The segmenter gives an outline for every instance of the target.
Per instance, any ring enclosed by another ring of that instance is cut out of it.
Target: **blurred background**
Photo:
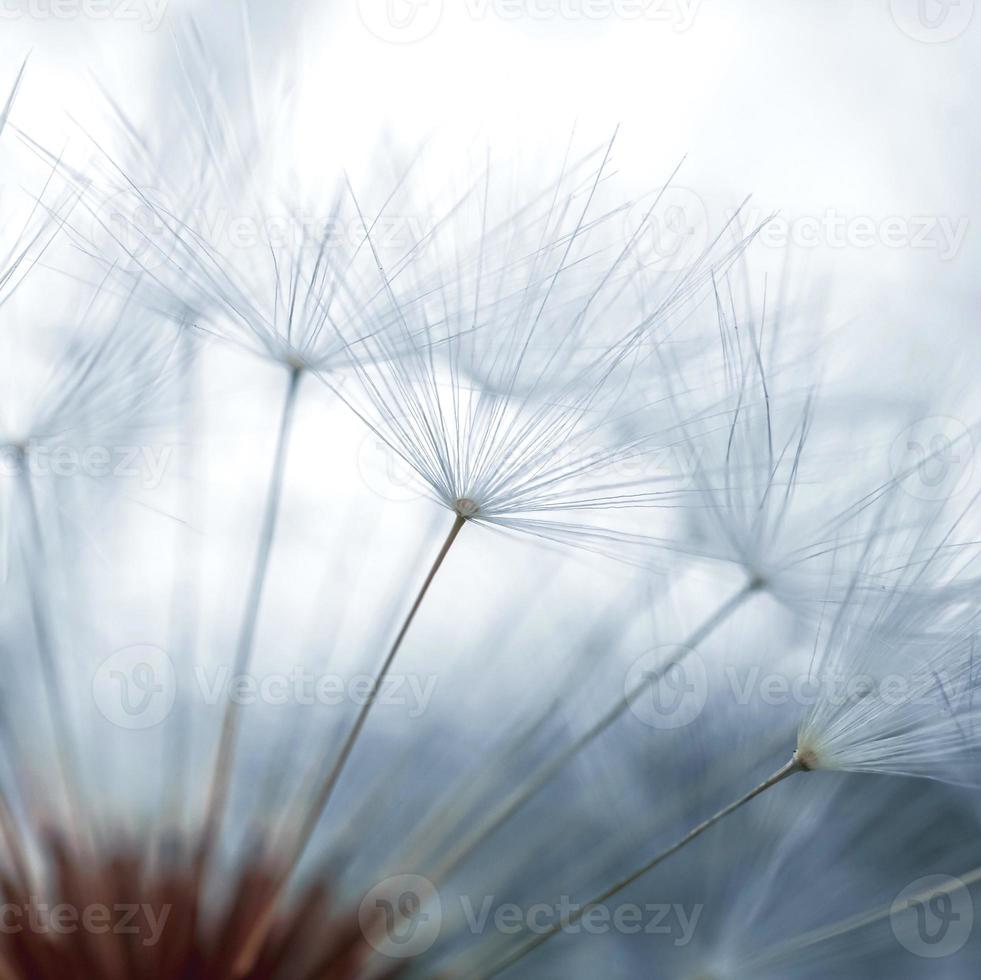
[[[290,67],[302,81],[292,155],[305,168],[327,155],[355,172],[384,136],[401,149],[436,140],[449,166],[465,152],[527,157],[529,166],[564,147],[574,127],[586,146],[606,138],[619,124],[615,168],[639,195],[660,186],[684,157],[675,185],[686,223],[697,229],[706,215],[714,225],[750,194],[752,215],[779,215],[753,258],[762,265],[782,262],[788,244],[813,277],[828,276],[830,322],[862,347],[856,370],[873,357],[878,370],[863,373],[866,385],[887,370],[905,372],[946,391],[970,383],[964,345],[974,351],[978,253],[976,160],[979,136],[972,107],[978,80],[981,31],[970,0],[875,0],[871,3],[686,0],[336,0],[320,4],[253,4],[252,32],[259,72],[288,49]],[[3,13],[0,52],[11,76],[28,50],[32,65],[18,111],[38,138],[69,139],[66,113],[94,127],[93,79],[148,120],[166,111],[173,30],[188,11],[224,40],[228,57],[241,48],[238,3],[216,0],[92,0],[96,18],[80,0],[60,14],[45,0],[9,0]]]

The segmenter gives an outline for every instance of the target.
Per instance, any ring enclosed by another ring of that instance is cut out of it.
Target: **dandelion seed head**
[[[6,976],[29,976],[42,980],[68,975],[110,975],[122,977],[143,973],[159,978],[228,975],[236,947],[255,925],[255,919],[264,897],[274,889],[281,871],[265,840],[259,840],[251,857],[229,872],[224,891],[201,909],[192,860],[195,839],[174,838],[161,845],[160,856],[145,854],[126,831],[118,834],[113,845],[95,856],[57,830],[47,833],[43,853],[53,866],[49,881],[31,888],[15,874],[5,885],[6,907],[32,910],[41,916],[52,906],[88,909],[98,905],[111,920],[96,951],[84,940],[84,930],[22,929],[18,942],[3,949]],[[337,970],[350,977],[378,976],[371,963],[374,952],[366,936],[369,932],[348,909],[338,909],[330,880],[321,880],[304,887],[278,911],[268,939],[261,944],[249,969],[234,971],[245,980]],[[138,904],[134,898],[134,883],[138,882]],[[10,962],[18,964],[18,972],[10,972]]]

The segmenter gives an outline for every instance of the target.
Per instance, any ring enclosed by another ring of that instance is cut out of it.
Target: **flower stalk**
[[[246,671],[252,655],[260,606],[276,531],[290,436],[302,374],[301,366],[293,366],[290,371],[288,386],[282,409],[273,462],[250,585],[239,633],[235,659],[234,673],[238,675]],[[229,698],[225,708],[197,862],[197,875],[199,886],[209,856],[222,823],[228,800],[241,719],[241,706]]]
[[[473,974],[470,980],[490,980],[511,967],[569,926],[573,925],[592,909],[601,905],[675,854],[722,820],[795,773],[808,771],[808,767],[795,752],[791,760],[751,790],[694,827],[677,841],[576,909],[565,921],[554,924],[549,929],[531,937],[511,953],[487,970]]]
[[[289,879],[302,857],[320,819],[326,809],[366,723],[372,707],[419,609],[436,575],[466,522],[477,512],[471,501],[461,500],[452,526],[433,562],[393,642],[386,655],[353,725],[315,795],[306,817],[302,823],[283,873],[276,888],[271,891],[248,936],[236,961],[234,976],[239,977],[247,974],[260,950],[272,923],[275,906]]]

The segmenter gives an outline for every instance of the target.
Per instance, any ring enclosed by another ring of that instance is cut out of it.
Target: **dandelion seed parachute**
[[[819,669],[820,694],[798,729],[796,748],[791,758],[754,787],[686,831],[676,841],[605,887],[577,908],[567,919],[536,932],[502,955],[489,968],[481,964],[471,975],[484,980],[503,974],[595,909],[605,908],[610,900],[754,801],[795,774],[831,769],[923,776],[976,786],[981,744],[973,706],[973,644],[968,633],[976,621],[976,609],[963,601],[963,590],[975,553],[949,544],[965,514],[940,535],[924,560],[911,565],[899,584],[867,601],[878,604],[873,611],[847,600],[838,605],[826,649],[832,652]],[[855,644],[836,660],[835,638],[843,634],[849,616],[856,627]],[[837,663],[845,672],[845,697],[836,699],[828,693],[842,688],[828,684],[829,666]],[[906,670],[884,679],[884,664],[902,663]],[[887,694],[887,681],[901,681],[899,696]],[[877,674],[862,673],[861,668],[879,659]],[[925,523],[919,533],[925,546],[932,523]],[[860,581],[860,571],[853,574],[852,594]]]
[[[976,787],[981,779],[981,729],[976,704],[978,680],[974,646],[978,611],[967,597],[974,588],[973,549],[955,546],[945,539],[910,567],[893,588],[868,595],[852,609],[844,609],[831,620],[825,642],[812,668],[822,695],[802,720],[798,737],[798,751],[806,754],[812,768],[923,776]]]
[[[703,910],[691,942],[681,946],[653,939],[637,943],[638,962],[645,951],[668,976],[732,978],[744,976],[779,977],[863,976],[871,963],[890,964],[894,975],[920,976],[919,957],[901,944],[886,926],[889,941],[838,945],[828,941],[819,952],[797,944],[796,939],[892,899],[908,884],[930,873],[972,865],[978,847],[970,795],[953,786],[861,774],[840,774],[834,777],[811,776],[782,791],[776,790],[718,824],[715,830],[689,845],[682,860],[664,863],[652,877],[623,892],[622,902],[658,900],[697,904]],[[753,637],[741,635],[735,651],[721,650],[726,665],[712,664],[713,694],[693,739],[699,748],[693,762],[682,752],[684,767],[694,774],[685,789],[658,775],[659,765],[648,761],[649,777],[645,780],[652,817],[648,835],[678,836],[694,814],[718,809],[738,784],[772,771],[786,756],[786,734],[781,745],[774,733],[792,731],[799,708],[796,697],[773,702],[760,687],[751,700],[737,699],[726,678],[740,660],[750,664],[764,660]],[[808,669],[807,650],[772,667],[781,677],[791,678]],[[674,809],[665,797],[686,801],[671,830],[664,831],[664,812]]]
[[[115,256],[116,270],[128,275],[138,274],[149,306],[175,308],[201,332],[293,370],[331,372],[345,366],[351,351],[361,351],[364,337],[393,327],[393,313],[381,290],[365,286],[372,260],[362,238],[352,234],[354,216],[347,212],[340,172],[332,179],[319,174],[312,188],[301,185],[295,172],[283,165],[284,148],[295,131],[293,105],[296,80],[287,74],[274,82],[255,78],[248,18],[240,33],[247,52],[242,64],[229,64],[190,20],[177,35],[170,68],[177,96],[169,121],[168,158],[186,160],[188,166],[163,174],[123,109],[110,99],[117,136],[127,151],[121,159],[95,141],[94,162],[76,179],[84,192],[83,201],[98,239],[92,250]],[[389,208],[398,195],[404,172],[384,195]]]
[[[597,208],[597,191],[609,165],[610,144],[599,159],[562,172],[557,180],[502,238],[491,198],[493,169],[487,168],[484,185],[465,200],[482,232],[475,243],[457,230],[462,210],[436,226],[425,245],[436,253],[458,255],[454,278],[427,277],[425,258],[388,268],[373,241],[370,223],[365,219],[367,242],[376,259],[381,287],[395,308],[399,330],[370,336],[350,361],[357,384],[339,393],[383,441],[409,465],[434,500],[467,520],[616,552],[616,529],[569,522],[568,515],[671,502],[676,487],[637,489],[632,465],[671,435],[647,433],[630,441],[616,441],[612,421],[622,414],[621,395],[630,380],[652,385],[656,399],[664,388],[651,368],[661,326],[684,303],[693,301],[713,266],[726,266],[743,246],[707,248],[700,262],[663,285],[658,301],[642,313],[623,299],[635,236],[603,241],[604,223],[619,211]]]
[[[689,496],[670,537],[648,540],[639,534],[633,546],[666,548],[702,562],[729,565],[741,571],[746,580],[799,614],[812,616],[821,603],[842,598],[857,568],[872,565],[862,551],[876,533],[887,543],[901,514],[881,514],[895,485],[895,476],[836,465],[841,453],[839,430],[821,417],[842,410],[837,396],[819,397],[819,370],[812,365],[820,356],[797,338],[819,313],[805,294],[792,298],[786,282],[777,290],[786,307],[776,309],[765,282],[747,298],[737,286],[738,272],[715,283],[718,358],[704,354],[681,364],[671,348],[661,354],[668,363],[661,376],[674,388],[668,401],[680,439],[688,454]],[[694,334],[702,349],[710,348],[711,336]],[[642,414],[631,425],[644,423]]]

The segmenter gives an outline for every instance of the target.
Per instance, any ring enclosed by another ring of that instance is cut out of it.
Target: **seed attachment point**
[[[470,498],[466,497],[461,497],[456,499],[454,506],[456,513],[462,518],[468,519],[476,516],[479,512],[480,508],[478,503]]]

